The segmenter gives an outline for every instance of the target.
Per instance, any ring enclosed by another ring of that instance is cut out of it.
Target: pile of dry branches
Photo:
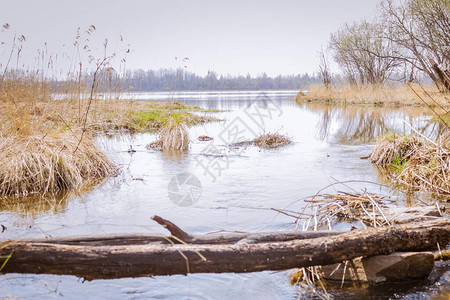
[[[306,204],[301,212],[296,212],[283,209],[276,211],[295,218],[297,224],[303,222],[302,230],[331,230],[334,225],[344,222],[352,226],[352,231],[359,223],[363,228],[372,227],[379,227],[390,226],[394,224],[408,222],[415,220],[431,218],[432,219],[442,216],[442,212],[438,203],[434,206],[422,206],[403,208],[393,208],[390,203],[398,201],[398,199],[378,194],[370,193],[366,191],[359,193],[355,191],[350,193],[341,191],[336,194],[318,194],[312,197],[305,199]],[[301,268],[295,273],[291,275],[292,282],[301,285],[304,292],[312,291],[317,296],[322,299],[331,299],[326,288],[328,287],[323,278],[320,265],[311,267]],[[339,268],[344,268],[341,287],[343,287],[348,260],[338,265],[335,271]]]
[[[338,222],[343,221],[351,222],[360,221],[363,227],[378,227],[392,224],[384,214],[384,209],[389,199],[383,196],[364,191],[363,193],[357,193],[339,192],[336,194],[319,194],[304,200],[307,203],[300,213],[296,213],[284,210],[276,210],[282,213],[296,218],[296,222],[303,221],[302,231],[312,230],[316,231],[323,228],[331,230],[333,225]],[[312,266],[314,267],[301,268],[291,276],[293,282],[303,286],[305,291],[311,291],[317,296],[322,299],[331,299],[326,288],[327,285],[323,279],[320,266]]]

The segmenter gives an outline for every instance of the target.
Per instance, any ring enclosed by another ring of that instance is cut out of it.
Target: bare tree
[[[319,60],[319,76],[325,88],[327,89],[331,88],[332,80],[331,71],[330,73],[328,58],[328,54],[322,49],[318,52]]]
[[[396,45],[390,40],[383,37],[389,34],[387,29],[379,23],[370,23],[366,21],[350,25],[346,24],[341,30],[331,35],[330,46],[334,54],[334,58],[345,74],[350,84],[370,84],[375,85],[384,83],[389,76],[402,62],[392,54],[396,49]]]
[[[447,0],[385,0],[381,3],[383,23],[389,30],[389,34],[384,37],[399,46],[389,57],[400,59],[410,64],[416,69],[421,71],[427,74],[441,91],[450,91],[450,2]]]

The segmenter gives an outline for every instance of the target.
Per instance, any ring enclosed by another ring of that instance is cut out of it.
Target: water
[[[358,107],[336,107],[317,104],[297,105],[292,99],[296,92],[274,92],[264,94],[260,92],[212,93],[149,93],[132,95],[137,100],[160,100],[175,99],[207,109],[217,109],[223,111],[212,115],[226,121],[207,124],[190,128],[189,133],[192,142],[188,153],[163,153],[146,149],[145,145],[157,139],[154,134],[103,136],[98,138],[99,146],[122,167],[119,177],[109,179],[81,195],[63,195],[54,200],[37,201],[30,203],[3,203],[0,207],[0,223],[8,228],[1,237],[10,238],[140,232],[151,233],[168,233],[149,218],[156,214],[172,221],[189,233],[204,233],[219,230],[262,231],[294,230],[295,226],[290,217],[275,212],[272,208],[286,208],[299,212],[304,205],[303,198],[313,195],[326,186],[341,181],[352,181],[345,185],[332,185],[326,192],[351,189],[385,193],[399,193],[378,185],[386,181],[367,160],[359,158],[369,154],[373,148],[376,137],[387,132],[409,133],[411,126],[431,137],[438,130],[437,125],[429,122],[430,116],[415,108],[393,109]],[[253,298],[282,299],[299,297],[302,291],[289,284],[289,272],[267,272],[245,274],[196,274],[185,276],[162,276],[147,278],[83,281],[71,276],[9,274],[0,276],[0,295],[13,295],[23,298],[75,298],[157,298]],[[201,192],[191,198],[195,202],[192,206],[182,207],[175,205],[168,197],[168,184],[176,175],[184,173],[194,175],[201,183]],[[292,138],[293,144],[277,150],[261,150],[255,147],[238,148],[228,147],[237,137],[250,139],[263,132],[278,132]],[[428,282],[423,282],[418,290],[399,289],[401,295],[432,295],[437,289]],[[197,139],[201,134],[215,138],[213,142],[202,142]],[[394,292],[386,293],[384,288],[375,293],[381,298]],[[131,144],[136,153],[128,153]]]

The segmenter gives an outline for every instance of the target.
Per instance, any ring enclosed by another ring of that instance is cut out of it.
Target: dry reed
[[[287,137],[283,135],[281,135],[277,133],[271,134],[273,133],[267,133],[269,134],[264,134],[252,140],[249,140],[238,142],[231,144],[232,147],[241,147],[245,146],[254,145],[263,149],[274,149],[282,147],[292,143],[292,141]]]
[[[411,207],[401,208],[393,208],[390,203],[399,201],[397,198],[367,192],[363,191],[362,193],[354,192],[339,192],[335,194],[317,194],[304,200],[306,204],[303,209],[299,212],[283,209],[274,209],[277,211],[288,216],[295,218],[295,223],[303,223],[302,230],[315,230],[326,229],[331,230],[337,223],[346,222],[348,226],[352,225],[352,231],[359,225],[355,222],[359,222],[363,228],[389,226],[393,224],[408,222],[419,220],[425,220],[442,217],[443,215],[438,203],[435,205],[419,205]],[[329,299],[330,297],[326,288],[334,288],[334,286],[324,282],[322,270],[321,266],[315,266],[300,269],[291,276],[292,282],[301,285],[304,291],[311,291],[319,297],[323,299]],[[343,275],[340,284],[340,288],[344,286],[345,279],[349,277],[345,274],[353,271],[350,268],[349,261],[344,261],[337,266],[333,272],[343,268]],[[360,286],[360,282],[351,282],[354,287]],[[337,182],[337,184],[342,184],[348,188],[347,184]]]
[[[173,150],[180,151],[184,151],[188,149],[189,144],[189,140],[188,131],[186,127],[183,123],[178,120],[174,118],[170,118],[162,128],[159,132],[158,136],[158,140],[147,145],[147,149],[151,149],[163,151]]]
[[[15,195],[20,196],[39,193],[48,196],[63,190],[73,190],[92,182],[117,174],[117,166],[98,149],[91,138],[94,134],[104,131],[155,131],[162,127],[168,117],[175,114],[184,124],[191,125],[213,120],[190,112],[202,110],[172,101],[164,103],[122,100],[121,80],[122,72],[115,72],[111,64],[115,54],[107,55],[105,40],[104,56],[84,65],[80,56],[79,71],[70,70],[63,81],[54,81],[46,74],[55,74],[56,70],[51,69],[53,62],[50,58],[38,57],[38,69],[15,70],[7,65],[0,65],[0,155],[0,197]],[[187,136],[176,142],[169,139],[168,134],[174,131],[182,135],[187,131],[183,128],[166,128],[169,132],[161,131],[161,136],[165,138],[165,144],[174,148],[187,148]],[[11,54],[15,53],[19,62],[20,50],[12,45]],[[74,46],[76,51],[82,39],[78,33]],[[89,36],[96,27],[91,26],[87,32]],[[99,91],[99,85],[103,86],[103,91]],[[104,89],[106,82],[109,89]],[[83,49],[88,49],[87,44]]]
[[[305,220],[303,230],[312,229],[317,230],[321,228],[331,229],[334,223],[342,221],[360,221],[366,226],[374,227],[390,225],[390,221],[385,217],[385,210],[391,199],[385,196],[366,192],[360,193],[339,192],[336,194],[323,194],[315,196],[305,200],[307,204],[302,213],[296,218]]]
[[[288,137],[276,133],[274,134],[269,133],[267,134],[262,135],[254,140],[253,139],[253,144],[261,148],[266,149],[273,149],[285,146],[291,143],[291,141]]]
[[[369,159],[371,162],[377,165],[388,165],[392,163],[396,160],[400,163],[403,163],[410,159],[411,156],[418,147],[422,146],[422,140],[415,136],[404,136],[398,135],[392,134],[394,135],[386,135],[378,139],[377,146],[374,151],[370,154]]]
[[[298,213],[292,211],[280,210],[277,211],[295,218],[296,222],[303,221],[303,231],[312,230],[316,231],[323,228],[331,230],[334,224],[343,220],[351,222],[360,221],[364,227],[371,226],[375,227],[387,225],[390,225],[390,221],[386,217],[384,211],[388,199],[383,196],[366,192],[360,193],[355,193],[340,192],[336,194],[318,194],[305,200],[306,205],[302,211]],[[313,266],[300,269],[294,276],[296,283],[303,286],[305,290],[309,290],[322,299],[331,299],[327,291],[320,266]],[[341,265],[347,266],[346,262]]]
[[[422,136],[410,137],[384,137],[380,139],[375,149],[370,156],[371,162],[385,168],[389,168],[390,174],[395,182],[412,191],[421,191],[430,192],[437,197],[442,198],[448,198],[450,194],[450,130],[439,136],[436,141],[432,141]]]
[[[57,192],[66,189],[80,188],[84,183],[116,175],[118,170],[116,165],[100,152],[92,141],[87,136],[74,153],[79,141],[73,134],[61,134],[54,136],[48,136],[44,138],[36,136],[24,136],[14,135],[0,138],[0,150],[2,154],[0,158],[0,196],[25,195],[36,193],[44,194]]]

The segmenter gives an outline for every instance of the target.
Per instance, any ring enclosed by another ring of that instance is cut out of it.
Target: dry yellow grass
[[[101,131],[115,131],[119,130],[138,131],[156,131],[165,125],[169,117],[174,117],[183,124],[190,125],[201,123],[212,119],[190,113],[190,109],[201,110],[178,102],[155,103],[119,100],[122,95],[123,77],[125,70],[125,56],[117,66],[114,59],[117,53],[110,53],[107,48],[107,39],[104,43],[104,55],[100,57],[89,56],[89,60],[85,62],[79,52],[76,57],[68,58],[74,66],[80,67],[67,70],[56,70],[53,57],[44,48],[36,59],[37,67],[29,66],[18,69],[22,47],[25,37],[12,34],[13,42],[10,50],[4,49],[9,55],[8,61],[0,66],[0,199],[9,200],[26,195],[32,195],[31,199],[39,194],[48,196],[69,190],[77,189],[91,182],[115,175],[119,168],[96,147],[93,136]],[[90,35],[96,28],[92,25],[85,31],[78,30],[74,43],[74,49],[90,56]],[[67,74],[66,78],[60,78],[59,83],[49,79],[50,74]],[[3,24],[2,33],[7,34],[10,24]],[[184,148],[187,143],[183,136],[179,142]],[[99,88],[109,92],[102,96]],[[15,62],[16,67],[12,66],[11,59]],[[81,41],[86,44],[81,48]]]
[[[446,199],[450,196],[450,130],[439,136],[435,142],[421,137],[415,137],[391,136],[381,138],[374,151],[370,156],[371,162],[385,168],[393,180],[409,190],[430,192],[436,196]]]
[[[116,175],[118,170],[117,166],[101,153],[89,137],[85,137],[79,146],[79,141],[71,132],[52,136],[26,136],[12,135],[0,138],[0,182],[0,196],[25,195],[36,193],[44,194],[56,192],[66,189],[80,188],[84,183]]]
[[[171,115],[177,115],[185,125],[199,124],[213,120],[212,118],[196,115],[189,112],[196,108],[175,102],[155,102],[124,100],[93,100],[86,121],[86,129],[92,133],[100,131],[118,130],[133,131],[155,131],[162,127]],[[50,131],[60,130],[71,130],[75,132],[82,130],[86,111],[88,104],[88,100],[62,99],[64,100],[53,100],[41,101],[31,105],[27,102],[0,102],[0,133],[17,133],[26,135],[33,133],[45,134]]]
[[[185,125],[180,121],[172,117],[171,116],[167,123],[163,126],[159,132],[158,141],[153,142],[146,146],[149,149],[164,151],[170,151],[174,150],[179,151],[184,151],[188,149],[189,144],[189,140],[188,131]]]
[[[92,137],[100,131],[120,130],[137,131],[156,131],[164,125],[169,117],[173,117],[183,124],[179,127],[164,126],[164,130],[169,130],[170,135],[162,131],[161,136],[168,140],[164,143],[173,149],[184,149],[188,146],[185,126],[201,123],[212,119],[189,113],[195,108],[176,102],[161,103],[126,100],[103,100],[96,94],[91,98],[80,98],[73,92],[66,94],[64,99],[54,100],[49,95],[49,82],[33,77],[16,77],[8,78],[0,77],[0,159],[0,197],[16,195],[21,196],[38,193],[47,195],[64,190],[78,189],[91,182],[115,175],[118,167],[97,148]],[[177,135],[171,135],[173,130]]]
[[[260,136],[252,140],[246,140],[239,142],[237,142],[230,145],[233,147],[241,147],[245,146],[254,145],[263,149],[274,149],[282,147],[292,143],[292,141],[287,137],[283,135],[276,133],[268,133]]]
[[[324,102],[338,104],[361,104],[396,107],[401,106],[426,106],[412,90],[413,89],[431,106],[439,106],[450,107],[450,95],[439,93],[437,89],[433,87],[426,87],[424,92],[421,86],[412,84],[412,89],[408,85],[392,86],[370,86],[354,87],[349,85],[328,89],[321,85],[312,85],[307,88],[307,93],[300,92],[295,99],[299,102],[306,101]],[[430,98],[427,94],[428,93],[433,99]]]
[[[287,145],[291,143],[291,140],[287,137],[283,135],[277,134],[273,134],[269,133],[260,136],[254,140],[253,139],[253,144],[261,148],[266,149],[274,149],[282,147]]]
[[[414,152],[417,148],[422,146],[422,140],[415,136],[386,135],[378,139],[376,148],[374,150],[369,156],[369,160],[373,163],[377,165],[389,165],[394,163],[398,165],[404,163],[410,159]]]

